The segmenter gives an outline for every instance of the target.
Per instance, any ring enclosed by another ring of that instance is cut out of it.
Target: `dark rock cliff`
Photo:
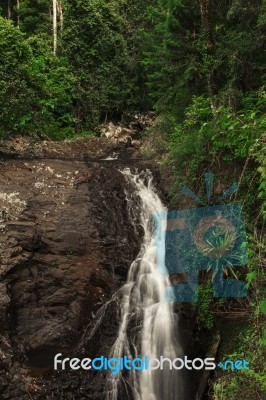
[[[54,354],[60,352],[68,356],[92,357],[100,354],[107,355],[115,338],[118,323],[116,301],[112,296],[125,280],[129,266],[138,253],[143,233],[135,231],[128,213],[125,191],[130,189],[119,170],[127,165],[127,157],[132,168],[132,149],[117,149],[105,139],[92,138],[64,142],[59,144],[46,142],[34,144],[24,143],[19,150],[17,142],[12,150],[19,151],[19,157],[8,155],[0,157],[1,168],[0,185],[0,247],[1,253],[0,282],[0,388],[1,398],[13,400],[32,399],[105,399],[104,389],[106,378],[103,373],[57,372],[52,370]],[[114,151],[119,151],[124,162],[88,162],[88,157],[104,159]],[[133,167],[154,169],[154,175],[158,178],[157,166],[150,163],[141,162]]]

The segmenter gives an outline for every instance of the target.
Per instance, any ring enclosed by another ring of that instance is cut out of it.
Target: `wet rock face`
[[[10,321],[17,340],[26,350],[45,346],[70,344],[79,329],[83,301],[89,289],[89,282],[91,274],[97,268],[99,261],[97,256],[98,250],[92,240],[97,234],[92,222],[93,220],[88,184],[81,185],[77,188],[74,184],[77,173],[85,173],[85,168],[81,165],[65,165],[61,162],[36,162],[32,161],[28,163],[28,170],[21,168],[18,162],[13,163],[15,168],[16,174],[10,181],[8,190],[12,185],[16,186],[18,201],[26,205],[17,216],[10,215],[7,209],[8,220],[5,225],[4,232],[6,237],[2,265],[9,269],[6,275],[8,283],[8,292],[11,298]],[[10,170],[11,164],[6,162],[5,169]],[[19,180],[23,177],[24,184]]]
[[[92,329],[95,314],[108,300],[126,278],[129,266],[138,253],[142,235],[134,230],[128,212],[125,191],[129,189],[117,165],[58,160],[54,159],[4,160],[1,164],[0,189],[0,343],[1,350],[0,357],[0,392],[3,399],[51,399],[53,394],[56,399],[103,399],[104,378],[98,375],[88,379],[88,374],[67,373],[59,376],[48,371],[55,353],[61,352],[78,356],[76,351],[107,355],[116,333],[117,321],[115,302],[106,308],[102,328],[90,338],[88,327]],[[94,138],[74,142],[72,148],[67,141],[65,150],[63,144],[38,144],[35,149],[30,149],[32,155],[74,155],[83,154],[85,149],[96,157],[107,157],[113,149],[102,139],[102,145],[97,145]],[[46,369],[49,377],[42,376]]]
[[[102,254],[102,263],[106,269],[116,275],[121,276],[122,280],[125,280],[129,266],[128,261],[129,259],[133,261],[137,255],[140,247],[139,247],[142,237],[142,232],[136,233],[129,215],[127,205],[126,192],[133,190],[128,185],[120,171],[123,167],[108,166],[108,168],[104,167],[100,167],[93,175],[90,184],[93,188],[94,193],[98,195],[93,196],[92,201],[94,208],[94,214],[96,218],[95,222],[99,236],[99,246],[105,250]]]

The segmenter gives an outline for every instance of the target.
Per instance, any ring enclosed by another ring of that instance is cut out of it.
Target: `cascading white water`
[[[165,287],[169,284],[167,276],[160,274],[156,264],[156,244],[153,232],[153,217],[156,213],[167,212],[160,199],[153,188],[151,173],[132,174],[128,168],[121,172],[127,180],[133,187],[133,194],[127,193],[128,205],[133,221],[140,221],[144,232],[143,243],[138,257],[132,264],[129,271],[127,282],[121,289],[121,319],[117,338],[112,348],[110,356],[119,359],[124,356],[131,358],[148,356],[150,359],[164,357],[172,360],[183,355],[178,341],[177,318],[173,311],[173,304],[166,301],[164,295]],[[164,370],[131,371],[125,377],[121,372],[116,375],[110,375],[108,381],[108,400],[128,399],[141,400],[183,400],[179,371],[170,370],[166,361]],[[120,391],[122,387],[127,396],[121,396]],[[164,236],[160,242],[164,247]]]

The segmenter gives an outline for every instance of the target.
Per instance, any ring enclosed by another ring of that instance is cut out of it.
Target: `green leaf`
[[[256,277],[256,273],[255,272],[251,272],[247,274],[246,279],[246,283],[247,281],[246,287],[249,288],[253,281]]]
[[[260,309],[262,313],[266,313],[266,301],[262,301],[260,304]]]

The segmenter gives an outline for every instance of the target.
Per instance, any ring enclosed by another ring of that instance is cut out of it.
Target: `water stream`
[[[165,287],[169,284],[167,276],[159,273],[156,262],[156,244],[153,231],[153,217],[156,213],[167,212],[153,186],[151,173],[132,173],[128,168],[121,172],[133,189],[127,196],[128,208],[134,224],[140,223],[144,232],[142,245],[138,256],[130,268],[126,284],[121,288],[120,309],[120,323],[117,338],[111,350],[110,357],[120,358],[126,356],[131,359],[138,357],[142,358],[146,356],[150,359],[164,357],[172,360],[178,357],[182,357],[182,350],[178,338],[177,316],[173,311],[173,304],[164,300]],[[108,381],[108,400],[131,399],[136,400],[183,400],[180,371],[170,369],[166,361],[163,370],[150,370],[138,371],[132,370],[125,373],[121,372],[116,375],[110,375]],[[165,238],[161,238],[163,244]]]

